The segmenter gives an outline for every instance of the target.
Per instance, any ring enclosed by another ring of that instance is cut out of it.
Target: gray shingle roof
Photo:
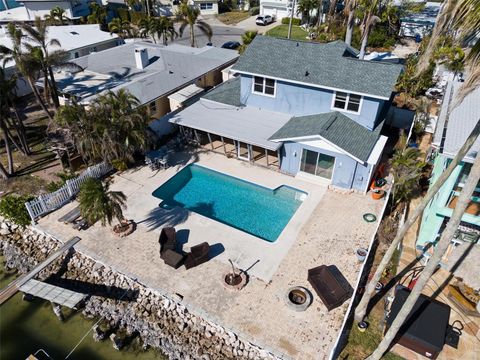
[[[102,89],[111,89],[115,91],[121,88],[127,89],[144,104],[164,95],[168,95],[182,87],[194,82],[200,77],[209,71],[229,65],[238,57],[238,53],[235,51],[208,46],[201,48],[195,48],[174,44],[167,46],[142,42],[137,42],[119,46],[72,60],[86,70],[90,72],[88,77],[98,74],[104,79],[101,85]],[[58,83],[61,90],[65,89],[81,97],[83,101],[89,101],[98,94],[98,88],[87,87],[73,78],[71,81],[64,79]],[[134,54],[135,48],[146,48],[148,52],[149,64],[143,69],[137,69]],[[83,72],[75,74],[78,78]]]
[[[380,123],[373,132],[367,129],[346,116],[336,111],[332,112],[305,116],[298,117],[294,117],[275,133],[271,136],[269,140],[278,140],[312,136],[319,136],[334,144],[355,157],[363,161],[367,161],[369,156],[375,145],[379,137],[382,126]]]
[[[205,99],[238,107],[242,105],[240,98],[240,79],[238,76],[219,85],[210,91],[202,97]]]
[[[337,41],[325,44],[298,41],[275,38],[267,36],[257,36],[232,68],[236,71],[262,75],[337,89],[345,90],[389,99],[403,67],[400,65],[377,61],[358,60],[356,51],[341,41]]]

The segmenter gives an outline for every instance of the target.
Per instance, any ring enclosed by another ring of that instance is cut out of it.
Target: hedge
[[[8,195],[1,198],[0,203],[0,215],[1,215],[19,225],[25,226],[31,223],[31,219],[24,203],[33,199],[33,196],[26,196]]]

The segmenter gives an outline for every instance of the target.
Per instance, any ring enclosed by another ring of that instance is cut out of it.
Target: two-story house
[[[435,157],[430,182],[432,186],[449,165],[468,137],[480,118],[480,87],[469,93],[460,103],[456,97],[463,83],[456,80],[448,82],[432,143],[433,153]],[[417,248],[422,251],[430,244],[435,244],[439,239],[448,221],[452,214],[470,171],[472,164],[480,150],[480,141],[478,138],[463,160],[456,168],[429,204],[423,213],[421,225],[417,240]],[[456,260],[463,254],[468,247],[472,246],[469,252],[472,258],[477,259],[480,253],[480,247],[477,242],[480,237],[480,183],[476,189],[464,214],[460,225],[443,260],[444,265],[455,264]],[[432,250],[431,247],[424,255],[428,259]],[[461,277],[467,277],[465,272]],[[472,274],[478,277],[477,273]]]
[[[359,60],[357,51],[340,41],[324,44],[294,41],[263,36],[257,36],[232,69],[240,76],[215,88],[194,104],[172,117],[169,121],[180,126],[183,133],[194,138],[206,148],[261,165],[272,167],[285,173],[327,183],[335,187],[367,191],[372,174],[381,156],[387,138],[380,134],[385,116],[392,100],[394,86],[403,66],[388,63]]]

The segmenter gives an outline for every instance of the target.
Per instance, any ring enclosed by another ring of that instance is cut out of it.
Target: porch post
[[[268,157],[268,151],[269,150],[265,149],[266,161],[267,166],[269,166]]]
[[[200,146],[200,141],[197,130],[195,128],[194,131],[195,137],[197,141],[199,144]]]
[[[281,162],[280,149],[278,149],[277,152],[279,170],[281,169]]]
[[[223,136],[221,136],[221,140],[222,142],[225,155],[226,157],[227,155],[226,148]]]
[[[207,135],[213,152],[214,148],[210,133],[207,132]]]

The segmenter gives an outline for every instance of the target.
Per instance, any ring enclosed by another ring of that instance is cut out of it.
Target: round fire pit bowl
[[[284,298],[285,302],[289,308],[295,311],[299,312],[304,311],[309,307],[312,302],[312,296],[309,290],[303,287],[299,286],[295,286],[288,289]]]
[[[244,288],[248,281],[248,279],[247,275],[243,272],[237,273],[233,278],[231,272],[229,272],[222,275],[222,283],[225,288],[232,290],[240,290]]]

